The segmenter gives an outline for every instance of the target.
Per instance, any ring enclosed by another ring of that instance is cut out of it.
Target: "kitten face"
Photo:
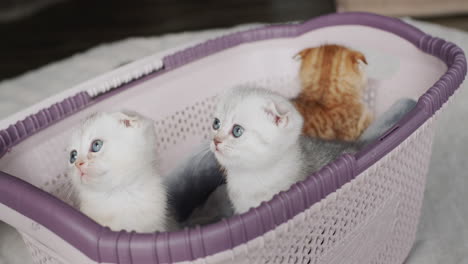
[[[66,159],[69,165],[69,173],[75,186],[100,190],[104,190],[118,186],[129,182],[138,175],[138,170],[146,166],[151,166],[155,156],[154,145],[155,139],[154,130],[152,122],[138,115],[118,112],[114,113],[98,113],[91,116],[83,122],[82,127],[74,132],[71,143],[68,148]]]
[[[213,136],[210,146],[219,162],[225,167],[251,168],[263,166],[272,160],[272,156],[278,155],[281,150],[289,146],[296,141],[300,133],[302,126],[302,119],[299,114],[287,99],[266,90],[259,89],[235,88],[226,93],[217,106],[212,127]]]

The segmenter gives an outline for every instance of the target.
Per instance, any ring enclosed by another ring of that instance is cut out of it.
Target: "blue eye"
[[[242,135],[244,130],[243,127],[242,127],[239,125],[234,125],[232,131],[232,135],[237,138],[241,136]]]
[[[218,130],[220,127],[220,123],[221,123],[219,119],[217,118],[215,118],[212,126],[214,130]]]
[[[70,157],[69,160],[72,165],[76,160],[77,158],[77,152],[76,150],[72,150],[70,153]]]
[[[99,149],[101,149],[103,145],[103,141],[98,139],[92,142],[91,149],[92,152],[97,152],[101,150]]]

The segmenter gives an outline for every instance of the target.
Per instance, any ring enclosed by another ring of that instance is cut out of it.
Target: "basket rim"
[[[134,81],[117,85],[119,88],[93,99],[86,91],[82,91],[21,120],[0,131],[0,158],[13,147],[37,132],[97,102],[125,89],[196,60],[237,45],[268,39],[296,37],[313,30],[329,26],[346,25],[362,25],[380,29],[397,35],[410,42],[423,51],[437,57],[446,63],[448,68],[441,78],[420,97],[415,108],[378,140],[354,155],[345,154],[306,179],[293,185],[289,190],[275,195],[273,199],[243,213],[210,225],[172,232],[158,232],[147,234],[123,231],[115,232],[94,222],[83,214],[51,195],[20,179],[0,171],[0,202],[49,229],[91,259],[98,262],[119,263],[119,253],[147,262],[158,263],[189,261],[206,257],[236,247],[264,234],[294,217],[356,177],[397,146],[434,114],[448,99],[460,85],[467,72],[466,59],[462,50],[454,44],[428,35],[416,28],[398,19],[362,12],[351,12],[321,16],[299,24],[274,25],[230,34],[210,40],[164,57],[162,69],[144,76]],[[124,245],[117,245],[120,240]]]

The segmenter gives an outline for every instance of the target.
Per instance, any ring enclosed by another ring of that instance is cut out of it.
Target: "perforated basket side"
[[[308,209],[263,235],[232,249],[192,262],[197,263],[308,263],[332,264],[345,263],[355,264],[368,263],[391,264],[403,262],[412,246],[417,228],[424,191],[425,181],[429,163],[434,130],[433,119],[427,122],[395,149],[356,178]],[[302,192],[307,192],[305,187],[300,184],[296,187]],[[231,222],[223,221],[228,227]],[[238,236],[232,232],[230,236]]]
[[[66,264],[66,263],[58,259],[55,253],[52,253],[52,251],[33,238],[23,233],[21,233],[22,236],[26,246],[30,253],[34,264]]]

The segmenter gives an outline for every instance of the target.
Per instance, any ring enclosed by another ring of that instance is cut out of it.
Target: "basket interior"
[[[300,88],[297,74],[300,62],[293,59],[294,55],[304,48],[330,43],[342,44],[365,53],[368,63],[369,88],[366,96],[367,102],[378,116],[396,100],[402,97],[408,97],[416,99],[432,85],[447,69],[446,65],[438,59],[424,53],[407,41],[391,33],[365,26],[349,25],[342,25],[317,29],[295,38],[284,38],[260,41],[237,46],[193,62],[133,86],[103,100],[39,132],[20,143],[0,159],[0,170],[15,176],[64,199],[68,191],[69,179],[65,172],[67,167],[68,155],[65,151],[71,132],[81,119],[96,111],[109,111],[119,109],[129,109],[137,111],[155,120],[156,129],[159,140],[157,147],[161,154],[163,174],[177,165],[178,161],[209,136],[212,118],[211,113],[216,102],[216,95],[229,87],[241,85],[253,85],[277,91],[288,97],[296,96]]]

